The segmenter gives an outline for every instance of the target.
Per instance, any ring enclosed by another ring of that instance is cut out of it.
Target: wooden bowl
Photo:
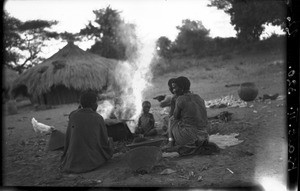
[[[143,146],[153,146],[160,147],[163,142],[166,139],[161,138],[159,139],[150,139],[142,142],[134,143],[132,143],[125,146],[129,147],[131,149]]]

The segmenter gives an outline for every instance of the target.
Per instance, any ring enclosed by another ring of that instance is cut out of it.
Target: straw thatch
[[[91,90],[99,92],[103,91],[111,82],[111,73],[117,62],[114,60],[107,59],[82,50],[71,41],[67,45],[55,54],[37,66],[33,67],[21,74],[19,78],[13,83],[12,92],[14,96],[21,94],[30,97],[33,103],[52,105],[77,102],[82,91]]]

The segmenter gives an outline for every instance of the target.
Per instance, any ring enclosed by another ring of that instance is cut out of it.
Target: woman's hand
[[[109,118],[104,120],[106,125],[110,125],[108,126],[112,125],[122,122],[120,120],[116,119],[111,119]]]

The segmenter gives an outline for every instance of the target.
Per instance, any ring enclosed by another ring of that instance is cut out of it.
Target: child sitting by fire
[[[149,101],[145,101],[142,103],[143,111],[143,112],[139,118],[138,123],[137,130],[136,128],[135,134],[138,134],[144,136],[144,137],[149,136],[153,136],[157,135],[157,131],[155,128],[154,123],[155,125],[155,120],[153,114],[149,112],[151,107],[151,103]]]

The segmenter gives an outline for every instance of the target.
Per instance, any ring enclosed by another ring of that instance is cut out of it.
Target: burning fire
[[[104,102],[99,105],[98,104],[97,112],[105,119],[109,118],[111,114],[113,111],[114,107],[114,103],[112,101],[108,100],[104,100]]]
[[[128,61],[119,63],[115,71],[115,78],[120,90],[116,95],[120,95],[114,100],[106,100],[98,106],[98,111],[106,120],[113,112],[118,119],[122,119],[131,120],[126,122],[131,132],[135,132],[135,129],[137,125],[138,119],[142,111],[143,94],[145,90],[151,86],[151,79],[152,77],[150,64],[153,56],[154,48],[154,44],[151,44],[151,46],[145,46],[141,48],[137,59],[133,61]]]

